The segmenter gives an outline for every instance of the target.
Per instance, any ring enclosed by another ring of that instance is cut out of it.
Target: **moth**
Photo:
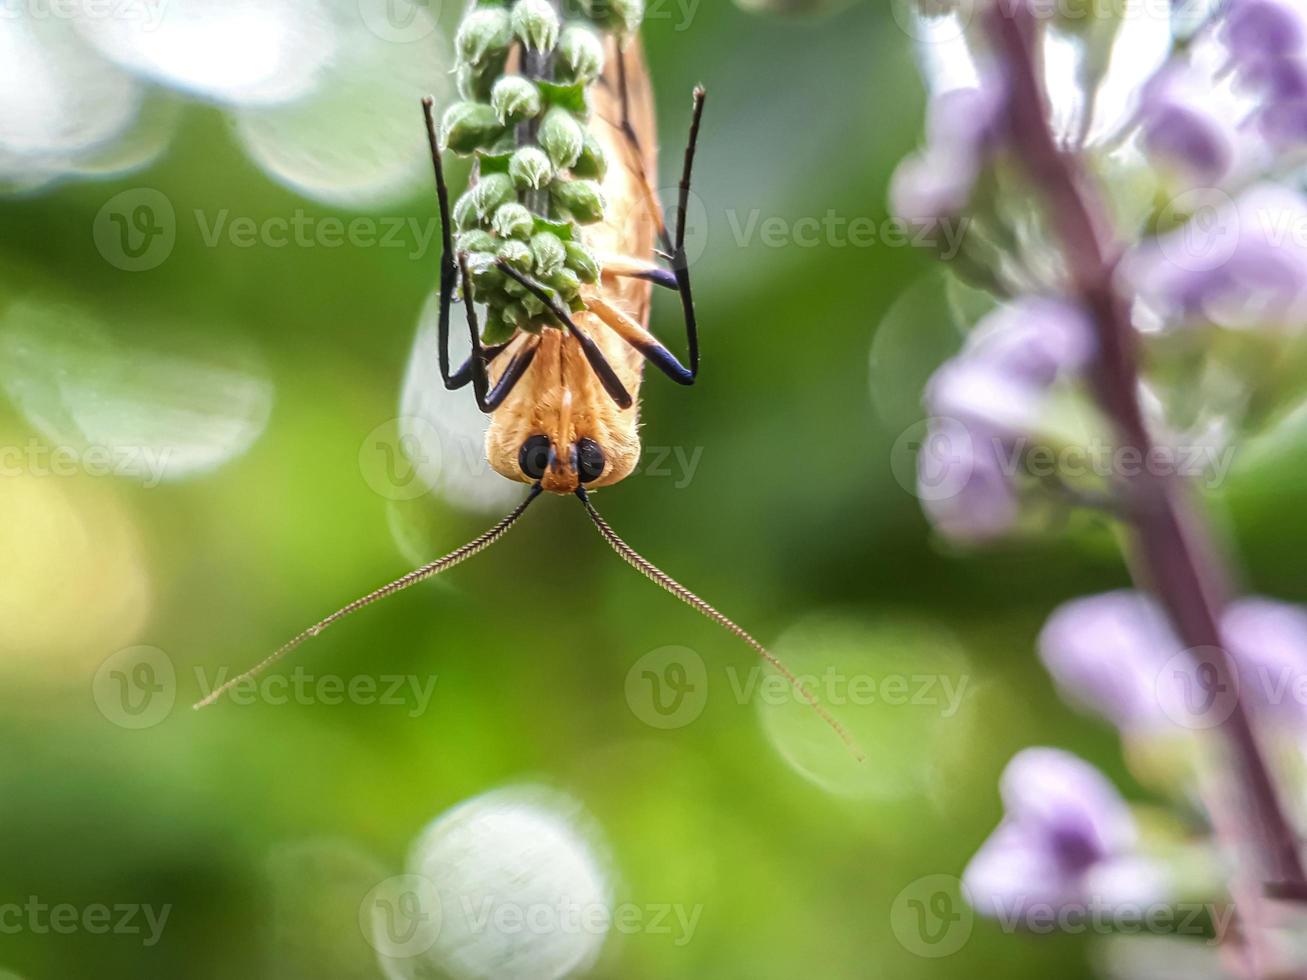
[[[658,167],[653,97],[639,39],[613,32],[604,39],[604,69],[587,85],[588,142],[595,158],[605,161],[600,189],[605,205],[603,217],[579,229],[598,273],[567,298],[568,276],[555,289],[518,262],[508,234],[497,238],[479,225],[507,231],[519,212],[497,200],[480,215],[451,207],[442,145],[455,137],[440,134],[430,97],[422,101],[442,228],[437,358],[444,385],[452,391],[470,387],[480,409],[490,416],[485,448],[488,461],[499,474],[530,487],[525,498],[509,515],[466,545],[346,605],[298,635],[252,669],[211,692],[197,707],[205,706],[348,615],[454,567],[499,541],[543,493],[577,496],[603,539],[638,572],[748,644],[787,680],[860,759],[852,738],[783,663],[746,631],[638,553],[618,536],[596,509],[589,492],[620,482],[634,470],[640,457],[639,396],[646,363],[679,385],[693,386],[700,369],[698,327],[686,249],[686,222],[695,158],[706,98],[703,88],[694,91],[690,132],[684,155],[674,230],[668,230],[650,179]],[[654,289],[673,291],[679,298],[685,326],[688,366],[647,329]],[[479,155],[467,200],[477,203],[476,184],[491,166],[504,167],[508,152],[537,135],[520,123],[493,145],[506,153]],[[451,368],[449,342],[454,301],[459,292],[472,353],[460,367]],[[535,228],[547,237],[573,233],[572,226],[549,220],[561,214],[546,197],[527,195]],[[487,318],[495,317],[494,331],[508,338],[487,344],[476,306],[492,288],[489,302],[512,307],[518,297],[535,301],[499,314],[488,305]],[[545,66],[528,50],[515,55],[527,81]],[[473,253],[461,244],[489,248],[498,240],[501,254]],[[501,221],[496,207],[512,211]],[[582,269],[592,260],[578,254]],[[547,92],[559,88],[540,79]]]

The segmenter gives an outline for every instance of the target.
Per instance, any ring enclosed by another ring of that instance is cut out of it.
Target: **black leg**
[[[506,345],[488,349],[481,347],[480,330],[475,311],[471,279],[467,269],[465,256],[458,255],[458,264],[461,271],[465,299],[464,303],[472,351],[467,366],[478,407],[483,413],[493,413],[512,392],[531,365],[538,349],[538,343],[534,343],[513,357],[493,390],[488,390],[489,384],[486,367],[491,357],[489,352],[500,353]]]
[[[685,248],[686,223],[694,163],[706,94],[702,88],[696,88],[690,134],[685,153],[683,172],[680,185],[679,210],[672,263],[681,300],[686,329],[691,379],[697,377],[700,361],[696,314]]]
[[[451,375],[449,352],[449,335],[450,313],[457,277],[454,253],[452,225],[448,191],[444,175],[434,112],[433,98],[427,96],[422,102],[430,150],[436,179],[438,202],[442,227],[442,252],[440,264],[440,308],[438,324],[438,354],[441,377],[447,389],[456,390],[466,385],[471,379],[470,371],[471,361]]]
[[[472,381],[472,356],[470,355],[466,360],[450,377],[445,379],[446,387],[450,390],[458,390],[464,387]],[[509,345],[503,344],[483,349],[483,354],[487,364],[492,363]]]
[[[652,189],[648,192],[664,253],[672,265],[671,281],[655,273],[647,273],[636,276],[666,287],[676,288],[680,295],[686,329],[690,364],[688,371],[689,381],[682,381],[681,376],[686,370],[672,357],[677,373],[664,372],[682,384],[692,383],[697,376],[700,362],[696,314],[685,248],[686,223],[694,163],[707,93],[701,87],[694,90],[691,128],[685,155],[682,177],[679,187],[678,212],[674,240],[670,237],[652,198]],[[618,71],[622,118],[620,128],[636,154],[637,160],[642,161],[639,140],[630,119],[629,92],[624,54],[619,54]],[[649,183],[641,162],[641,174],[648,189]]]
[[[635,402],[593,339],[576,325],[567,313],[540,284],[520,273],[506,262],[500,259],[499,268],[535,295],[566,328],[579,343],[586,358],[607,392],[620,409],[629,409]]]

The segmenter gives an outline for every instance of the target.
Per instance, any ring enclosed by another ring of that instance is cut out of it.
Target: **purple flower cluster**
[[[1193,675],[1182,643],[1176,638],[1163,612],[1150,597],[1135,591],[1120,591],[1074,600],[1059,608],[1048,621],[1039,640],[1039,655],[1066,701],[1104,717],[1126,733],[1144,734],[1185,728],[1186,715],[1181,714]],[[1307,711],[1307,609],[1257,596],[1231,602],[1221,618],[1226,650],[1237,670],[1237,694],[1269,718],[1301,719]]]
[[[1020,526],[1028,498],[1049,488],[1024,476],[1022,447],[1048,432],[1054,394],[1085,395],[1122,444],[1139,451],[1158,447],[1151,428],[1167,418],[1167,389],[1139,370],[1165,372],[1167,354],[1178,349],[1193,361],[1214,331],[1296,327],[1307,322],[1307,197],[1275,181],[1293,151],[1307,150],[1307,4],[1300,0],[1225,0],[1220,14],[1141,88],[1123,156],[1151,164],[1162,193],[1176,196],[1142,222],[1133,242],[1111,225],[1112,190],[1094,179],[1110,169],[1113,142],[1101,151],[1066,145],[1040,113],[1040,32],[1018,3],[982,8],[993,60],[979,87],[940,94],[932,103],[924,148],[902,164],[891,185],[891,204],[899,217],[924,224],[957,215],[975,219],[961,253],[993,277],[983,282],[1001,305],[975,326],[961,352],[938,369],[924,392],[930,430],[918,456],[918,493],[936,530],[965,543],[992,540]],[[1242,783],[1265,840],[1289,842],[1264,863],[1296,880],[1292,827],[1272,787],[1286,775],[1262,756],[1260,738],[1296,745],[1307,715],[1307,608],[1251,596],[1224,603],[1210,582],[1228,578],[1200,546],[1189,548],[1176,481],[1149,476],[1150,496],[1114,496],[1127,481],[1106,480],[1106,490],[1126,528],[1155,549],[1137,559],[1165,602],[1128,589],[1077,599],[1054,611],[1039,637],[1038,654],[1064,700],[1113,724],[1132,749],[1187,747],[1200,730],[1224,724],[1239,763],[1259,775]],[[1079,903],[1154,902],[1172,891],[1159,854],[1141,845],[1131,810],[1106,777],[1084,761],[1053,748],[1018,753],[1001,777],[1004,819],[970,862],[963,882],[977,911],[1018,925],[1033,913]],[[997,198],[1033,175],[1065,178],[1043,196],[1055,220],[1041,222],[1025,202]],[[1161,499],[1171,566],[1158,557],[1155,515],[1136,503]],[[1210,637],[1211,647],[1189,650],[1177,635]],[[1075,486],[1052,480],[1065,499],[1087,499]],[[1192,576],[1168,579],[1157,570],[1182,565]],[[1097,385],[1076,388],[1092,367]]]
[[[961,541],[978,542],[1001,536],[1014,527],[1020,510],[1016,475],[1004,461],[1013,459],[1016,439],[1038,430],[1048,392],[1061,377],[1076,375],[1091,359],[1094,347],[1091,326],[1083,312],[1063,300],[1030,296],[998,309],[977,324],[962,352],[939,368],[926,387],[925,402],[931,418],[927,450],[919,454],[919,492],[928,515],[942,532]]]

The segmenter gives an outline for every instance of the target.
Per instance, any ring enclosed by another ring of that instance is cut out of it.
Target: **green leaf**
[[[588,114],[588,106],[586,98],[586,87],[584,83],[561,84],[551,82],[541,81],[537,83],[546,105],[559,107],[583,116]]]

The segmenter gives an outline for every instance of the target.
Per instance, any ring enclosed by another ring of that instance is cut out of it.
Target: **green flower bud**
[[[558,42],[560,27],[559,15],[549,0],[519,0],[512,11],[512,30],[527,48],[544,53],[551,53]]]
[[[604,201],[598,184],[589,180],[574,180],[570,181],[556,181],[551,187],[551,196],[556,206],[570,214],[574,220],[581,224],[590,224],[602,220],[604,212]]]
[[[494,237],[487,232],[479,229],[461,232],[456,239],[456,248],[459,252],[468,253],[493,253],[497,247],[497,243]]]
[[[476,228],[479,220],[476,210],[476,194],[470,189],[458,199],[453,209],[453,219],[456,230],[465,231]]]
[[[498,269],[496,263],[497,257],[493,250],[496,244],[491,241],[491,251],[478,251],[467,254],[466,261],[469,275],[478,294],[483,296],[494,291],[499,288],[504,277],[502,271]]]
[[[571,169],[573,174],[578,177],[602,180],[607,173],[607,161],[602,147],[592,133],[586,131],[582,152]]]
[[[502,305],[501,312],[505,323],[511,324],[514,328],[524,328],[529,321],[530,316],[524,306],[519,302],[509,302]]]
[[[498,252],[499,257],[521,273],[530,274],[533,270],[533,257],[529,246],[524,242],[515,240],[501,242]]]
[[[570,301],[578,296],[581,288],[581,281],[577,273],[568,268],[564,267],[555,271],[551,276],[547,277],[547,283],[557,290],[565,300]]]
[[[566,256],[566,266],[577,274],[583,283],[596,283],[600,276],[600,266],[595,256],[586,246],[573,242],[569,242],[564,245]]]
[[[511,179],[507,174],[499,173],[484,174],[470,192],[474,199],[474,208],[479,219],[486,222],[502,205],[516,200],[516,193]]]
[[[508,323],[502,315],[502,311],[488,307],[484,321],[482,332],[482,342],[486,345],[496,345],[504,343],[511,339],[517,329],[515,325]]]
[[[534,263],[537,275],[546,280],[563,267],[566,257],[566,252],[562,241],[554,234],[547,232],[542,232],[531,239],[530,246],[534,259]]]
[[[560,170],[569,168],[577,161],[584,147],[584,132],[580,123],[565,109],[555,107],[547,110],[540,127],[538,136],[540,144],[555,167]]]
[[[600,76],[603,71],[605,53],[603,43],[597,34],[587,26],[571,25],[564,30],[560,38],[558,51],[559,59],[567,77],[572,80],[588,84]]]
[[[468,154],[495,141],[503,133],[503,126],[490,106],[472,102],[460,102],[451,106],[442,117],[441,130],[441,141],[444,146],[455,153]]]
[[[456,48],[460,61],[469,65],[479,65],[488,59],[507,51],[513,39],[513,20],[505,9],[494,7],[480,7],[468,13],[460,25],[456,37]]]
[[[502,238],[528,239],[534,229],[534,219],[530,211],[519,203],[508,203],[498,208],[494,215],[492,226],[496,234]]]
[[[528,292],[527,288],[516,280],[505,275],[503,290],[507,296],[519,299],[526,296]]]
[[[547,155],[537,147],[528,146],[515,151],[509,163],[509,173],[519,190],[537,189],[547,186],[554,176],[553,168]]]
[[[587,0],[589,14],[598,24],[608,29],[633,34],[638,30],[644,15],[644,7],[643,0]]]
[[[528,291],[523,296],[520,301],[528,314],[532,318],[540,317],[545,314],[546,307],[543,301],[533,293]]]
[[[505,125],[515,124],[535,117],[541,112],[542,102],[538,88],[529,80],[520,76],[510,75],[502,78],[494,84],[491,96],[491,104],[500,122]]]

